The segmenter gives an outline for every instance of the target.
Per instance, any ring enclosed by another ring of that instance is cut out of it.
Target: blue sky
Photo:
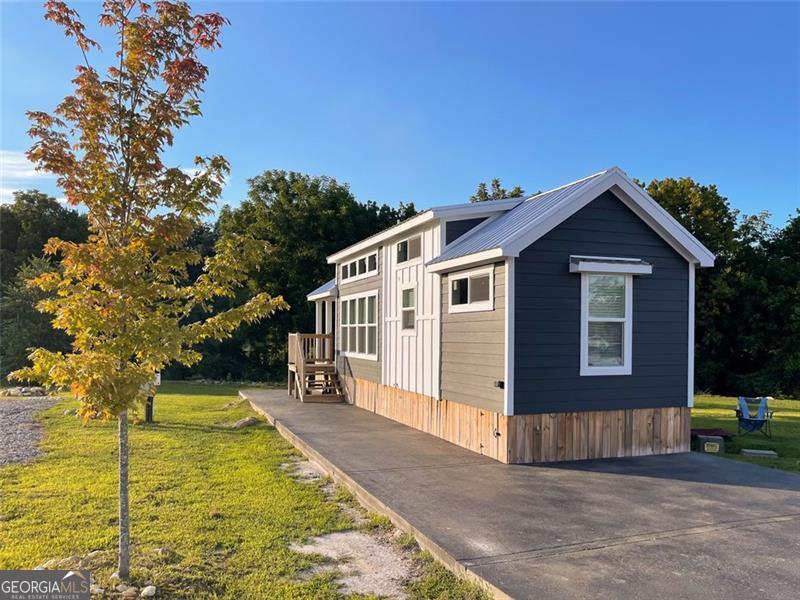
[[[687,176],[716,185],[744,213],[769,210],[778,225],[800,204],[800,3],[541,3],[337,4],[230,2],[196,3],[197,10],[221,10],[233,22],[223,38],[224,49],[207,57],[212,71],[204,101],[204,117],[179,134],[170,162],[189,167],[194,154],[224,154],[234,169],[223,200],[236,205],[247,193],[246,179],[272,167],[328,175],[349,183],[357,198],[393,204],[412,201],[419,207],[466,201],[479,181],[500,177],[507,187],[519,184],[531,192],[552,187],[616,164],[639,179]],[[0,145],[4,164],[3,199],[15,188],[35,186],[59,196],[53,180],[33,174],[18,154],[27,148],[25,109],[52,109],[65,93],[78,53],[54,25],[43,21],[40,2],[2,2]],[[94,31],[98,4],[76,5]]]

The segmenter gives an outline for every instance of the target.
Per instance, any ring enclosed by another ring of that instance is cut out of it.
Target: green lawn
[[[775,411],[774,419],[772,424],[773,438],[769,439],[760,433],[753,433],[737,435],[737,422],[734,411],[738,399],[730,397],[699,395],[695,399],[695,404],[692,410],[692,428],[722,428],[735,435],[733,441],[726,444],[726,457],[761,465],[800,473],[800,400],[775,400],[769,403],[770,409]],[[742,456],[738,452],[743,448],[768,449],[778,453],[779,459],[768,459]]]
[[[312,565],[310,557],[289,550],[289,545],[315,535],[352,528],[352,519],[322,492],[322,483],[299,483],[279,467],[296,453],[267,423],[236,431],[225,426],[252,413],[246,404],[226,405],[237,398],[235,386],[165,383],[156,398],[156,424],[130,427],[130,472],[132,560],[132,584],[156,584],[160,597],[222,598],[341,598],[334,576],[302,577],[302,571]],[[46,561],[103,550],[89,565],[100,586],[108,588],[108,577],[115,569],[117,505],[116,496],[116,424],[95,422],[83,427],[77,418],[62,413],[77,404],[69,398],[40,414],[45,430],[41,456],[31,464],[0,467],[0,569],[31,568]],[[461,597],[462,583],[438,569],[429,568],[430,573],[409,590],[415,597],[420,586],[443,590],[440,597]]]

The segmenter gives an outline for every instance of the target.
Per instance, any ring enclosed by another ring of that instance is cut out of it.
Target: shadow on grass
[[[573,471],[615,474],[676,480],[688,482],[793,491],[800,493],[800,475],[785,471],[764,467],[749,463],[696,452],[679,454],[590,460],[539,465],[531,465],[546,468]]]
[[[245,433],[249,430],[259,429],[269,425],[263,421],[258,424],[239,429],[234,428],[230,425],[221,424],[207,425],[201,425],[189,423],[171,422],[156,422],[151,424],[141,423],[135,427],[146,430],[177,431],[175,430],[192,431],[211,433],[219,433],[236,434]]]

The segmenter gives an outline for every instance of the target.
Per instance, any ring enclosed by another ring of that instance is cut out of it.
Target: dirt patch
[[[321,480],[325,475],[323,470],[319,465],[308,460],[298,458],[286,463],[280,465],[281,470],[287,472],[295,479],[302,482],[312,482]]]
[[[406,597],[405,586],[412,577],[415,569],[412,561],[398,548],[362,531],[352,530],[312,538],[307,544],[291,546],[293,551],[323,555],[332,562],[316,566],[308,573],[311,575],[328,572],[337,572],[344,592],[351,594],[369,594],[398,599]]]
[[[291,548],[298,553],[323,555],[328,561],[317,565],[302,574],[304,578],[326,573],[335,573],[344,591],[349,594],[363,594],[400,599],[406,597],[405,587],[415,576],[418,569],[410,553],[397,543],[399,532],[389,524],[389,528],[372,527],[372,518],[344,488],[338,486],[326,476],[324,471],[318,464],[303,458],[297,458],[281,465],[282,469],[297,481],[307,483],[320,483],[320,489],[330,500],[336,502],[341,510],[352,520],[355,529],[311,538],[306,544],[295,544]]]

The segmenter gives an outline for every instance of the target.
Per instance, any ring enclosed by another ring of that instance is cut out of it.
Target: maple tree
[[[129,576],[128,464],[127,413],[144,400],[156,373],[169,363],[196,364],[202,357],[195,347],[205,341],[229,337],[241,323],[250,323],[288,307],[282,297],[260,292],[238,306],[209,316],[207,311],[218,298],[234,298],[261,255],[264,244],[249,237],[228,235],[217,242],[214,254],[204,260],[185,244],[195,227],[212,211],[230,168],[222,156],[197,157],[192,173],[162,164],[163,151],[173,143],[175,131],[200,114],[200,95],[209,70],[200,60],[199,52],[220,48],[220,34],[227,21],[220,13],[194,14],[187,2],[159,0],[151,5],[139,0],[104,0],[99,25],[113,30],[116,50],[112,64],[102,74],[88,59],[100,45],[88,36],[79,14],[63,1],[50,0],[45,3],[45,18],[61,26],[66,36],[74,39],[84,59],[74,79],[74,92],[63,99],[53,113],[28,112],[34,143],[27,155],[38,168],[56,175],[69,203],[85,207],[91,234],[85,244],[53,238],[45,244],[45,253],[60,256],[60,268],[38,275],[31,283],[50,295],[39,303],[39,309],[53,315],[53,325],[71,336],[71,351],[60,353],[37,348],[29,355],[33,365],[11,374],[17,380],[32,380],[69,388],[80,402],[79,414],[84,418],[118,419],[119,433],[119,577]],[[192,280],[188,275],[189,269],[202,263],[202,274]]]

